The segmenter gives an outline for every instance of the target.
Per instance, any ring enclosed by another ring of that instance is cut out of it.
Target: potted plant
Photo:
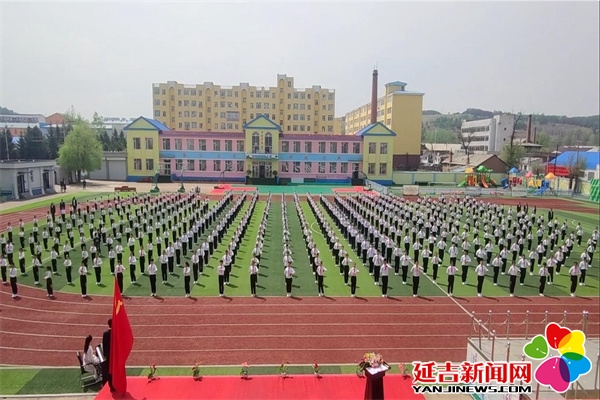
[[[249,366],[247,362],[244,362],[241,367],[242,367],[241,370],[240,374],[242,379],[248,379],[249,375]]]
[[[313,367],[313,370],[315,378],[320,378],[320,366],[316,363],[314,363],[312,367]]]
[[[288,373],[287,370],[287,363],[285,362],[283,362],[280,366],[279,370],[282,378],[287,378]]]
[[[150,371],[148,375],[148,379],[151,381],[155,380],[157,379],[156,375],[157,373],[157,369],[155,364],[153,363],[150,367]]]
[[[199,363],[196,363],[192,368],[193,379],[198,381],[202,379],[202,376],[200,370]]]

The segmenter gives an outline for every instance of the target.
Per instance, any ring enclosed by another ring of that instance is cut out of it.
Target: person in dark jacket
[[[111,344],[111,335],[112,319],[109,319],[107,323],[109,328],[103,333],[102,342],[102,348],[105,360],[102,364],[102,372],[103,386],[108,382],[111,391],[114,391],[114,388],[112,384],[112,377],[109,373],[110,352]]]

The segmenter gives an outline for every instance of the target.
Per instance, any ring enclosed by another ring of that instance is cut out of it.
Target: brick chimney
[[[532,120],[532,116],[531,113],[528,117],[527,128],[527,135],[526,142],[529,143],[533,143],[531,135],[531,128]]]
[[[377,121],[377,97],[378,99],[377,93],[378,77],[378,73],[377,69],[374,69],[372,77],[372,88],[371,111],[371,118],[370,123],[374,125]]]

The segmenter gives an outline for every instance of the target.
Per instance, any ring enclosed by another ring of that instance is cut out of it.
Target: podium
[[[366,368],[365,371],[366,378],[367,380],[365,390],[364,400],[384,400],[384,390],[383,379],[387,370],[390,368],[386,365],[381,365],[376,368]]]

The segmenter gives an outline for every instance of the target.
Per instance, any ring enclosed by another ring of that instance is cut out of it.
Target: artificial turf
[[[285,283],[283,278],[282,205],[278,195],[274,195],[269,211],[257,290],[258,296],[285,296]],[[287,213],[295,274],[292,292],[294,296],[317,296],[317,290],[308,257],[295,204],[288,194],[287,203]],[[248,271],[259,224],[265,209],[266,201],[258,201],[246,233],[239,246],[235,263],[232,268],[231,284],[225,287],[225,296],[250,296],[250,288]],[[313,237],[327,270],[324,284],[326,296],[350,296],[350,290],[344,283],[328,245],[319,228],[314,214],[307,201],[302,199],[301,204],[305,217],[313,232]],[[218,296],[218,285],[215,269],[250,203],[249,198],[212,256],[197,284],[192,289],[192,296]],[[376,286],[360,258],[351,248],[316,197],[318,206],[344,246],[350,253],[350,258],[357,262],[360,272],[357,279],[357,296],[381,296],[381,287]],[[447,279],[445,271],[450,258],[446,254],[435,285],[428,277],[423,277],[420,282],[419,295],[426,297],[444,295]],[[113,288],[105,246],[103,250],[102,285],[97,287],[90,267],[88,283],[88,294],[112,295]],[[567,219],[572,227],[576,226],[576,221],[581,222],[585,232],[584,242],[598,223],[598,217],[593,215],[555,210],[555,215],[560,221]],[[578,286],[577,294],[581,296],[598,296],[598,274],[600,257],[596,253],[592,265],[588,272],[585,286]],[[137,284],[130,284],[129,271],[124,273],[124,294],[128,296],[149,296],[149,284],[147,276],[141,276],[137,267]],[[184,296],[183,279],[179,268],[170,276],[168,285],[158,284],[158,296]],[[485,282],[483,292],[485,296],[508,296],[508,276],[500,276],[498,286],[493,286],[490,270]],[[77,278],[72,286],[67,285],[61,258],[58,262],[59,276],[53,276],[54,292],[80,293],[80,288]],[[555,277],[555,285],[546,285],[546,295],[551,296],[568,296],[570,283],[568,276],[564,273]],[[390,297],[412,295],[411,279],[403,286],[400,277],[391,275],[388,290]],[[474,296],[476,283],[473,265],[469,272],[466,286],[455,282],[454,296]],[[538,277],[527,275],[524,286],[517,285],[515,293],[519,296],[537,296]],[[18,283],[33,286],[29,247],[26,239],[26,256],[27,276],[18,276]],[[72,252],[73,274],[75,278],[80,261],[79,233],[75,232],[75,248]],[[583,249],[575,246],[572,259],[578,260]],[[103,194],[85,193],[77,199],[84,202],[87,196],[99,197]],[[49,253],[44,252],[44,266],[50,264]],[[33,227],[31,223],[26,225],[26,238]],[[215,222],[199,241],[212,232]],[[126,248],[123,256],[125,263],[129,254]],[[190,260],[191,251],[182,263]],[[213,200],[208,206],[212,208],[216,204]],[[42,228],[46,220],[41,220]],[[539,209],[538,214],[546,211]]]

